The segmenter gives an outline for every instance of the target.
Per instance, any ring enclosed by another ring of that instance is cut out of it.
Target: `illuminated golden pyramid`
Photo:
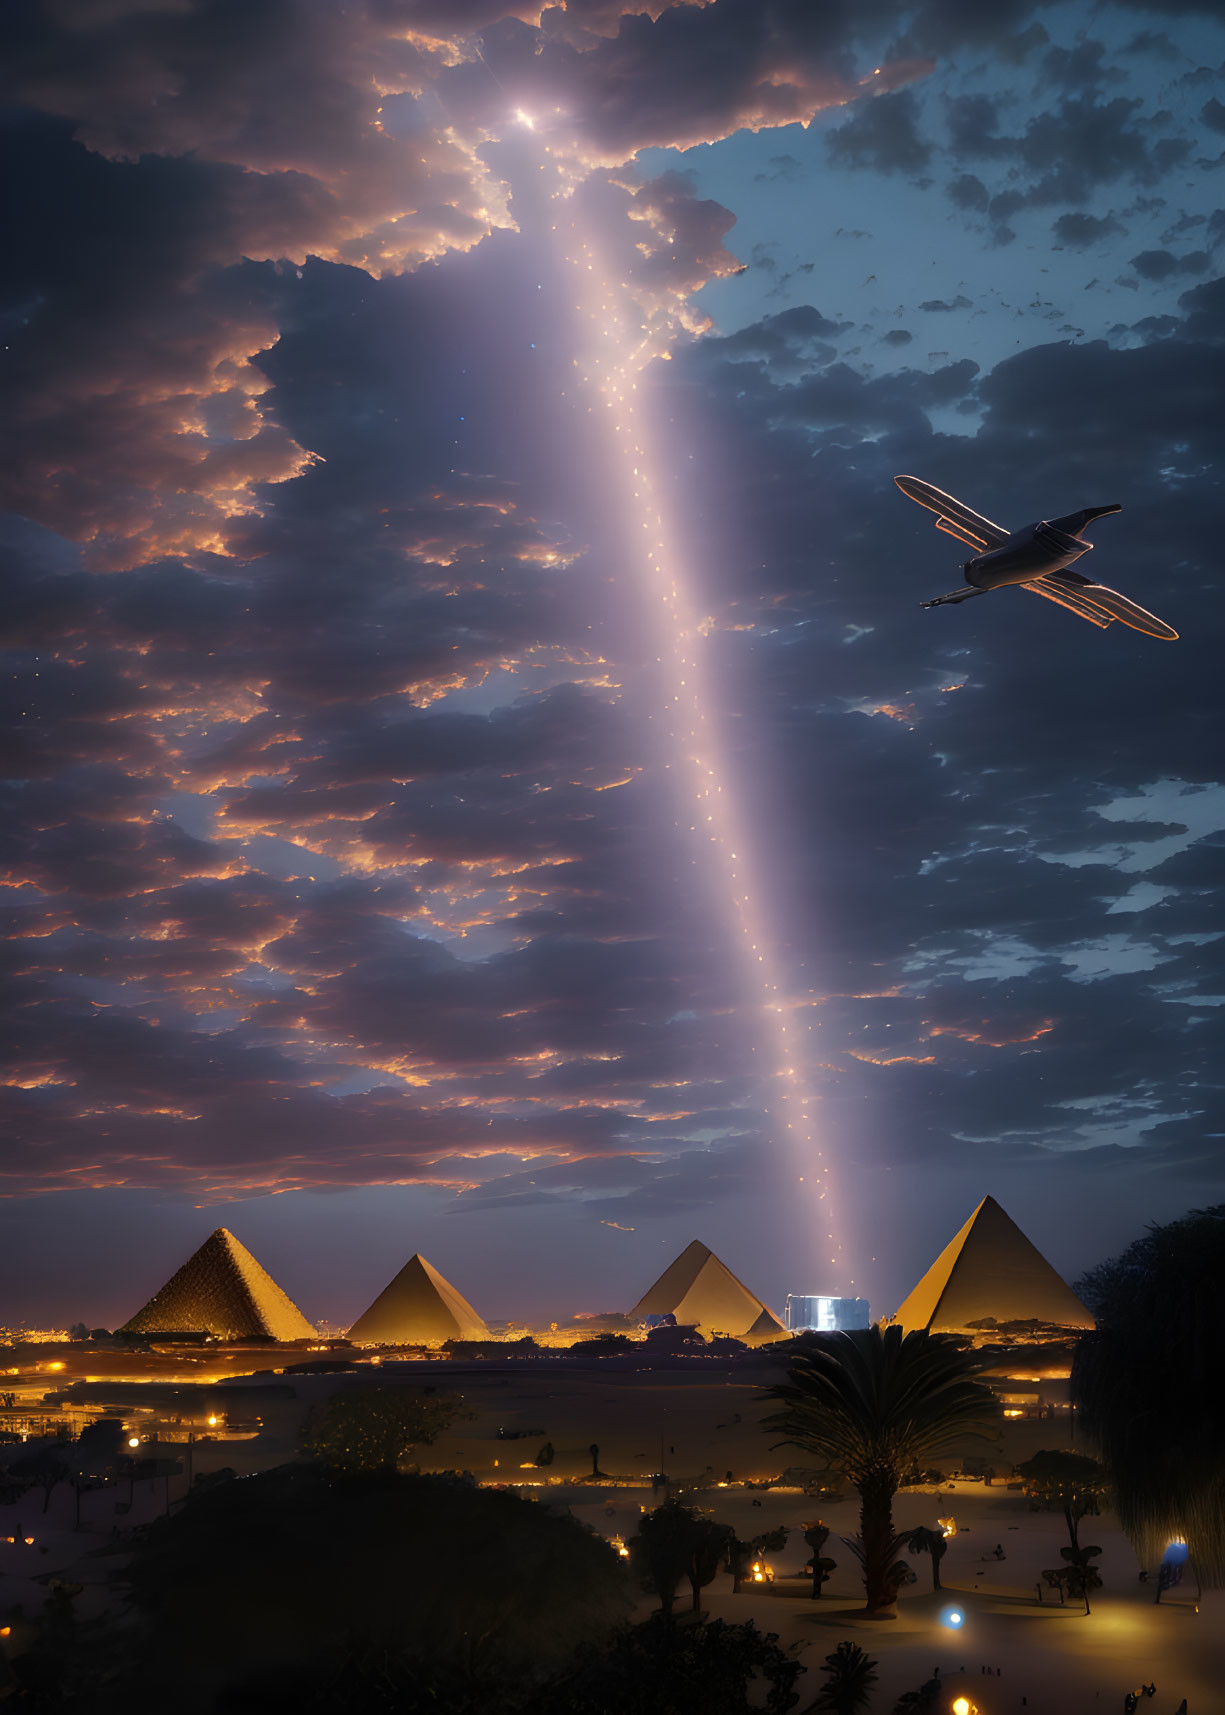
[[[995,1200],[989,1196],[984,1199],[904,1301],[893,1320],[906,1330],[959,1331],[990,1317],[999,1323],[1030,1320],[1072,1328],[1092,1328],[1095,1322],[1090,1312]]]
[[[782,1323],[706,1246],[695,1240],[681,1253],[628,1314],[631,1320],[672,1314],[679,1325],[694,1326],[705,1336],[717,1332],[756,1342],[787,1336]]]
[[[287,1341],[316,1337],[316,1331],[289,1298],[247,1250],[226,1228],[219,1228],[119,1332],[147,1334],[181,1332],[208,1332],[222,1339],[257,1337]]]
[[[473,1340],[490,1338],[489,1328],[459,1292],[421,1255],[416,1253],[348,1331],[349,1340],[385,1344],[440,1344],[449,1339]]]

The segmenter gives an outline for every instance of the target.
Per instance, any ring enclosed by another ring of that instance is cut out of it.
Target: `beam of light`
[[[577,366],[606,430],[605,469],[636,547],[630,551],[667,699],[663,713],[679,812],[699,839],[727,902],[728,925],[744,973],[745,991],[757,1016],[764,1069],[764,1106],[789,1179],[803,1206],[814,1266],[841,1271],[843,1258],[831,1193],[829,1164],[813,1113],[814,1098],[803,1066],[804,1054],[774,930],[762,902],[764,890],[753,864],[745,819],[736,802],[715,713],[719,701],[710,681],[707,646],[695,602],[697,579],[687,560],[684,532],[671,516],[657,480],[644,372],[656,357],[666,357],[665,342],[620,273],[606,263],[595,235],[579,213],[569,185],[554,193],[555,230],[570,276],[586,348]]]

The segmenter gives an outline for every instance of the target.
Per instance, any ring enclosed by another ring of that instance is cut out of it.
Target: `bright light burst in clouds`
[[[810,1189],[796,1198],[807,1214],[800,1268],[841,1271],[843,1246],[830,1196],[829,1167],[812,1108],[813,1094],[775,940],[778,931],[762,909],[761,884],[750,854],[753,845],[724,754],[717,687],[713,685],[699,617],[695,581],[681,528],[660,492],[654,446],[661,429],[651,419],[647,370],[656,358],[667,358],[670,329],[656,306],[644,302],[606,259],[595,224],[583,220],[574,188],[563,184],[552,192],[552,231],[569,272],[582,329],[576,368],[595,398],[608,452],[610,479],[621,491],[626,522],[625,552],[637,571],[648,632],[660,648],[657,716],[678,813],[718,878],[727,912],[727,931],[739,947],[749,1031],[760,1038],[766,1107],[788,1180]],[[818,1255],[822,1238],[828,1254]]]
[[[631,1303],[668,1257],[697,1235],[725,1256],[756,1292],[825,1291],[831,1256],[887,1311],[988,1190],[1062,1267],[1074,1272],[1143,1222],[1219,1199],[1223,990],[1217,592],[1224,225],[1215,189],[1225,118],[1218,97],[1225,25],[1192,6],[958,1],[816,8],[809,0],[541,8],[500,0],[99,7],[23,0],[4,12],[14,193],[1,288],[10,454],[6,461],[4,908],[9,936],[1,1239],[22,1291],[50,1293],[39,1257],[53,1233],[65,1258],[61,1308],[30,1298],[30,1314],[127,1315],[145,1276],[125,1282],[118,1259],[163,1242],[162,1275],[204,1236],[195,1206],[241,1204],[227,1219],[274,1271],[309,1240],[319,1286],[287,1278],[296,1298],[341,1322],[381,1274],[433,1254],[487,1313]],[[896,498],[892,476],[916,470],[993,516],[1018,521],[1122,496],[1128,509],[1097,560],[1184,640],[1159,653],[1006,594],[953,611],[919,614],[951,572],[933,533]],[[87,1280],[113,1278],[118,1302],[90,1308]]]

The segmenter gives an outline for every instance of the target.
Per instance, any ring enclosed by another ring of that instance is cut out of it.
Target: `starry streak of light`
[[[748,991],[761,1022],[761,1043],[767,1063],[764,1107],[785,1150],[785,1167],[809,1196],[815,1240],[824,1237],[827,1249],[812,1262],[843,1271],[843,1247],[837,1232],[828,1161],[812,1110],[815,1100],[801,1065],[804,1050],[782,980],[783,965],[761,901],[740,816],[723,760],[693,594],[693,580],[685,564],[681,531],[669,517],[652,476],[651,431],[640,377],[653,359],[667,355],[628,287],[605,263],[593,234],[586,231],[567,187],[553,194],[559,206],[554,229],[574,278],[576,307],[591,344],[576,366],[585,386],[602,409],[609,447],[608,471],[620,488],[625,516],[633,520],[640,551],[633,555],[668,694],[665,713],[678,778],[697,812],[690,831],[700,833],[724,889]]]

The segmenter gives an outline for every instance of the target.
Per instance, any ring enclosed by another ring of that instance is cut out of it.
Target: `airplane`
[[[975,557],[962,564],[968,586],[919,604],[925,608],[957,603],[1011,584],[1043,596],[1103,629],[1115,620],[1159,639],[1176,640],[1179,633],[1127,597],[1072,570],[1073,563],[1092,549],[1083,532],[1094,519],[1123,510],[1116,504],[1088,508],[1051,520],[1041,520],[1011,533],[929,483],[905,474],[894,479],[904,494],[937,514],[937,527],[975,550]]]

